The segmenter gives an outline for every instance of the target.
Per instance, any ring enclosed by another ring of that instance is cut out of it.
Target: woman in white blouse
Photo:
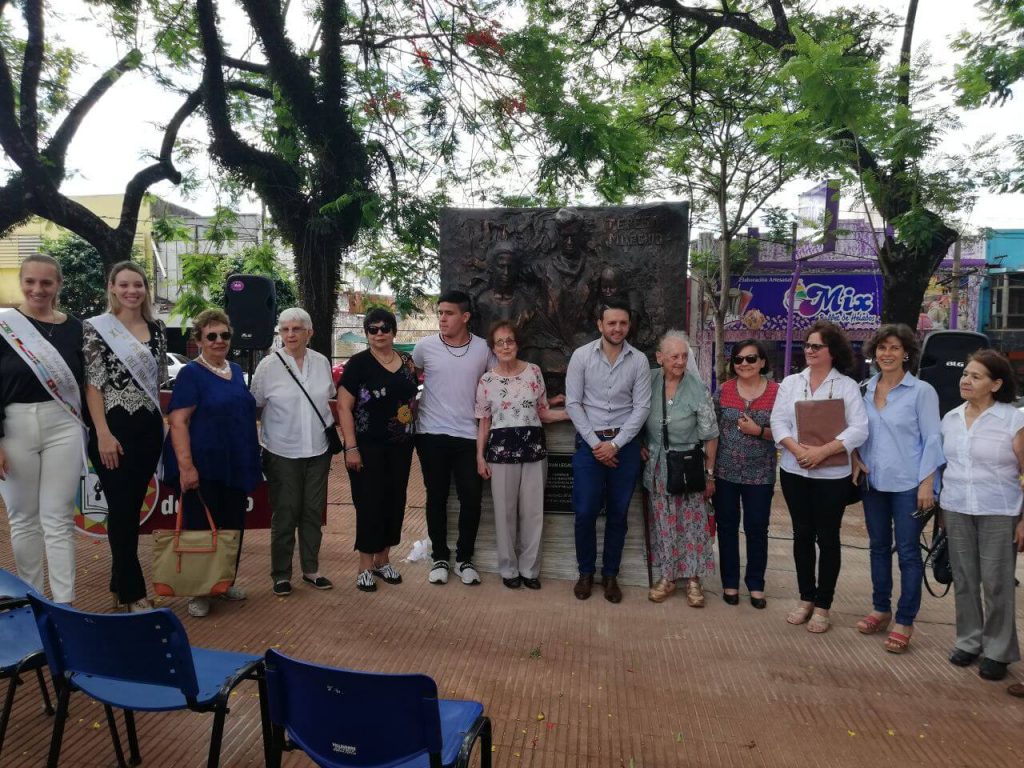
[[[309,314],[301,308],[288,308],[279,314],[278,329],[284,347],[279,352],[271,353],[260,362],[253,376],[251,390],[258,406],[263,408],[261,420],[261,442],[263,446],[263,468],[268,481],[271,509],[271,574],[274,594],[284,598],[291,593],[292,563],[297,528],[303,582],[320,590],[331,589],[333,583],[319,572],[319,553],[322,537],[321,522],[326,503],[328,476],[331,460],[324,424],[334,424],[329,402],[335,391],[330,360],[307,346],[314,332]]]
[[[1016,552],[1024,551],[1024,521],[1020,520],[1024,493],[1021,488],[1024,463],[1024,415],[1011,405],[1017,390],[1008,359],[994,350],[982,350],[970,356],[960,381],[960,393],[965,402],[942,419],[943,448],[947,460],[942,486],[943,521],[949,537],[949,551],[955,590],[956,640],[949,661],[956,666],[968,666],[980,656],[979,675],[988,680],[1003,680],[1009,664],[1020,659],[1015,620],[1015,573]]]
[[[798,605],[786,616],[790,625],[806,624],[811,633],[825,633],[830,627],[829,614],[841,565],[840,531],[842,518],[851,488],[850,452],[864,443],[868,435],[867,416],[858,384],[846,374],[854,369],[854,355],[843,329],[823,319],[811,325],[804,346],[807,367],[799,373],[786,377],[780,386],[771,415],[771,429],[776,443],[781,447],[780,482],[792,521],[794,558],[800,595]],[[796,422],[796,405],[800,400],[842,399],[846,427],[825,445],[815,446],[800,443]],[[843,462],[821,466],[834,454],[842,454]]]

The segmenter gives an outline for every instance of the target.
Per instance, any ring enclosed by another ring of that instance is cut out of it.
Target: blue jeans
[[[768,552],[768,530],[774,484],[739,484],[716,477],[713,501],[716,517],[722,587],[726,589],[738,589],[740,569],[739,542],[739,528],[741,517],[741,501],[747,559],[744,582],[750,591],[763,591],[765,587],[764,579]]]
[[[596,520],[603,506],[606,511],[602,576],[617,576],[627,529],[627,513],[641,467],[639,438],[620,448],[617,455],[618,466],[613,469],[595,460],[591,447],[577,435],[575,452],[572,460],[573,474],[572,505],[575,516],[575,542],[579,574],[592,575],[596,570],[597,545],[596,540]]]
[[[917,507],[917,488],[900,492],[886,492],[868,489],[862,497],[870,543],[870,566],[873,590],[873,610],[884,613],[891,612],[892,576],[892,548],[894,531],[900,571],[900,595],[894,620],[899,624],[911,627],[919,610],[922,592],[923,564],[919,542],[922,525],[913,515]]]

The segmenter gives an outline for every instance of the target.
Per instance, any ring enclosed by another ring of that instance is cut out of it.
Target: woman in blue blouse
[[[891,621],[892,565],[892,543],[895,535],[901,577],[900,598],[897,606],[895,627],[885,640],[885,649],[892,653],[903,653],[908,649],[913,630],[913,623],[920,606],[923,565],[919,545],[922,523],[918,512],[930,510],[935,504],[935,471],[944,463],[938,397],[933,387],[907,372],[917,365],[920,353],[913,331],[906,324],[883,325],[866,346],[866,356],[873,357],[880,372],[868,382],[864,399],[869,421],[869,437],[861,447],[854,468],[854,482],[864,477],[865,488],[863,502],[870,543],[870,561],[873,592],[873,610],[857,623],[857,628],[863,635],[885,631]]]
[[[197,358],[179,372],[168,409],[170,428],[169,442],[165,447],[165,478],[179,487],[184,507],[184,528],[205,530],[208,526],[199,496],[209,509],[218,528],[243,531],[248,497],[262,477],[256,423],[256,404],[245,383],[240,367],[226,360],[232,334],[228,317],[223,311],[212,309],[201,312],[193,321],[194,337],[201,351]],[[189,599],[188,611],[191,616],[204,617],[210,612],[210,600],[204,596]],[[231,600],[244,600],[247,593],[233,584],[222,597]]]

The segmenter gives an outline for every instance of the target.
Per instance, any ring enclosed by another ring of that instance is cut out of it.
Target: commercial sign
[[[872,329],[880,324],[882,290],[882,276],[873,274],[833,274],[805,275],[799,277],[794,288],[792,275],[762,275],[746,276],[733,280],[732,285],[740,290],[738,313],[727,318],[727,330],[785,330],[790,307],[793,307],[793,328],[803,328],[820,319],[827,319],[847,329]]]

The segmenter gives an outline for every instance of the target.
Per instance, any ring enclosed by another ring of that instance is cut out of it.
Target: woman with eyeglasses
[[[232,333],[228,316],[220,309],[207,309],[193,319],[193,336],[200,349],[199,355],[178,373],[168,409],[170,433],[164,452],[165,479],[179,488],[185,528],[193,530],[208,529],[204,504],[219,529],[243,531],[249,495],[262,478],[256,422],[256,402],[247,387],[240,366],[227,360]],[[207,617],[211,607],[209,597],[197,596],[189,599],[188,612],[193,617]],[[233,584],[222,597],[228,600],[244,600],[247,596],[243,589]]]
[[[936,472],[946,462],[942,450],[939,403],[935,388],[908,372],[916,368],[921,353],[914,331],[905,324],[882,325],[865,347],[865,354],[874,360],[880,372],[867,382],[863,398],[869,421],[869,437],[854,455],[853,481],[863,480],[863,503],[870,544],[870,568],[872,584],[872,610],[857,623],[858,632],[869,635],[885,631],[893,618],[891,602],[893,581],[892,558],[894,537],[900,570],[900,592],[893,629],[888,635],[883,648],[890,653],[901,654],[908,650],[922,596],[923,561],[919,544],[924,514],[935,504],[934,484]]]
[[[494,512],[498,565],[503,584],[508,588],[540,589],[541,542],[543,525],[543,494],[546,472],[546,447],[543,423],[567,420],[566,410],[550,411],[542,373],[537,365],[519,360],[518,330],[508,321],[497,321],[489,330],[487,341],[497,360],[495,367],[482,376],[477,388],[475,414],[478,420],[477,463],[479,476],[490,481]]]
[[[328,477],[332,459],[325,428],[336,429],[329,402],[336,392],[329,358],[307,347],[313,335],[312,318],[303,308],[291,307],[280,312],[277,328],[283,348],[263,358],[255,370],[250,388],[257,405],[263,409],[260,420],[263,468],[267,478],[271,509],[271,574],[273,594],[285,598],[292,593],[292,564],[297,534],[303,583],[320,590],[332,589],[333,583],[319,571],[319,555],[322,538],[322,516],[327,501]]]
[[[827,632],[830,627],[829,614],[841,565],[840,527],[846,504],[851,492],[851,452],[863,444],[868,434],[868,420],[858,384],[846,374],[854,370],[854,354],[844,331],[829,321],[819,320],[809,328],[804,347],[807,366],[803,371],[786,377],[780,385],[770,422],[774,440],[781,448],[780,482],[792,521],[794,558],[799,589],[799,603],[785,618],[792,625],[806,624],[807,631],[817,634]],[[839,400],[845,425],[831,440],[820,445],[799,442],[797,412],[800,401]]]
[[[776,472],[776,450],[770,425],[770,420],[779,385],[768,377],[770,366],[763,342],[748,338],[734,345],[728,368],[729,377],[714,396],[720,436],[715,468],[715,491],[713,499],[716,517],[723,599],[729,605],[739,604],[739,578],[740,574],[739,533],[741,510],[746,544],[746,564],[744,583],[749,591],[751,605],[759,610],[767,607],[764,593],[768,548],[768,529]]]
[[[390,549],[400,543],[413,448],[413,435],[418,382],[412,356],[393,348],[398,325],[395,315],[386,309],[376,308],[366,313],[363,324],[369,348],[348,359],[338,387],[338,414],[345,446],[345,458],[356,515],[355,549],[360,553],[356,586],[361,592],[377,591],[377,577],[389,584],[400,584],[403,578],[390,562]]]

